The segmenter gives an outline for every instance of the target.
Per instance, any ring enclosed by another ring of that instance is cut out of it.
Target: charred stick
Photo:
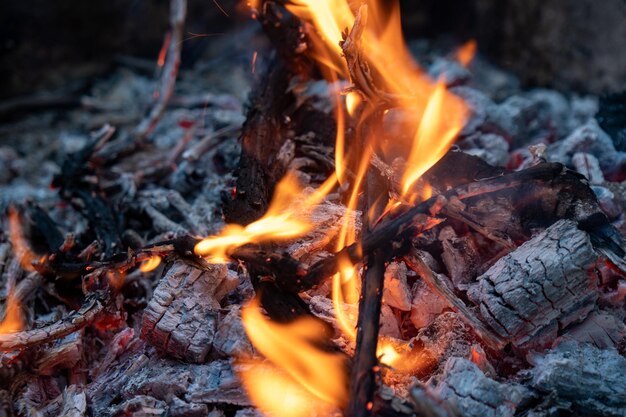
[[[87,298],[80,309],[71,313],[64,318],[50,325],[37,329],[13,333],[4,334],[0,334],[0,351],[12,351],[27,348],[56,340],[74,332],[92,323],[105,311],[107,306],[110,302],[110,296],[108,292],[104,291],[98,291],[88,297]]]
[[[184,26],[187,8],[187,0],[171,0],[170,5],[170,33],[165,62],[163,65],[161,76],[159,83],[158,97],[146,118],[141,121],[135,132],[136,138],[140,141],[145,140],[151,133],[154,129],[162,116],[173,93],[174,88],[180,65]]]
[[[337,259],[342,256],[346,256],[354,263],[359,262],[363,254],[369,254],[382,245],[391,243],[400,246],[403,239],[420,233],[429,228],[427,221],[442,210],[450,201],[455,199],[462,200],[515,187],[531,182],[550,182],[567,172],[564,166],[558,163],[546,163],[534,166],[522,171],[514,172],[497,177],[459,186],[440,195],[431,198],[409,209],[403,213],[385,223],[381,224],[370,233],[363,237],[360,247],[356,244],[351,245],[336,254],[317,263],[310,268],[306,274],[299,276],[296,281],[291,277],[278,277],[281,286],[291,287],[293,291],[300,292],[319,285],[323,280],[337,272]]]
[[[409,253],[404,256],[405,263],[419,275],[420,275],[427,285],[447,303],[454,311],[458,313],[463,321],[471,327],[484,343],[494,350],[500,350],[508,343],[498,335],[489,329],[465,304],[460,298],[455,295],[446,277],[433,271],[429,267],[423,259],[419,251],[415,249],[411,249]]]
[[[385,263],[389,255],[389,251],[380,247],[375,249],[367,258],[367,266],[363,276],[360,299],[355,353],[351,376],[350,396],[346,415],[353,417],[366,417],[371,416],[375,397],[378,359],[376,355],[380,325],[380,316],[384,283]],[[388,190],[382,177],[370,166],[367,174],[366,193],[366,207],[363,211],[363,229],[370,232],[371,224],[370,219],[377,219],[383,212],[388,200]],[[361,134],[364,141],[368,138],[370,129],[379,129],[382,124],[382,112],[376,112],[364,122]],[[373,136],[377,138],[381,132],[374,132]]]

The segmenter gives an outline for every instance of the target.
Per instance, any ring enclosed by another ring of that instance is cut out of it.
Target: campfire
[[[8,101],[0,110],[7,118],[0,155],[7,172],[0,174],[4,230],[0,237],[0,300],[0,415],[127,416],[393,416],[458,417],[489,416],[626,415],[626,256],[624,208],[626,101],[623,94],[582,97],[545,89],[519,89],[513,76],[489,63],[475,38],[420,53],[403,35],[403,16],[399,1],[297,0],[257,0],[226,7],[213,1],[217,14],[240,13],[248,20],[222,40],[184,29],[195,20],[188,0],[170,0],[169,27],[154,63],[123,56],[117,69],[76,100],[37,99]],[[239,40],[247,57],[244,76],[237,72],[238,59],[201,60],[186,69],[183,46],[200,38],[222,46],[221,55]],[[235,92],[201,91],[209,75],[237,86]],[[239,76],[252,85],[245,107],[242,101]]]

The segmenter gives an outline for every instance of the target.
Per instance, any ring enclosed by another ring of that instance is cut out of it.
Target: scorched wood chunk
[[[584,319],[594,307],[598,297],[597,282],[592,270],[597,257],[588,234],[576,227],[576,223],[562,219],[495,263],[487,272],[478,278],[479,282],[468,291],[469,298],[478,305],[484,320],[501,336],[509,340],[516,346],[531,345],[547,345],[555,339],[558,331],[570,324]]]
[[[223,265],[211,265],[207,271],[199,270],[181,262],[175,262],[161,279],[143,315],[141,337],[161,351],[166,352],[169,356],[197,363],[205,361],[211,349],[218,325],[218,311],[220,307],[219,301],[237,285],[238,279],[229,275],[227,268]]]

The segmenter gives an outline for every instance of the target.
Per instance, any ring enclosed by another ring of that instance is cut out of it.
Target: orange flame
[[[456,59],[464,66],[468,66],[473,59],[476,53],[477,45],[476,41],[472,39],[468,41],[457,50],[456,55]]]
[[[299,392],[299,395],[288,393],[289,401],[302,402],[298,398],[314,399],[333,406],[342,406],[347,399],[347,384],[343,359],[340,355],[324,351],[319,348],[324,339],[324,327],[319,321],[309,317],[300,318],[290,324],[280,324],[272,322],[261,313],[259,301],[255,298],[242,311],[242,319],[248,336],[254,347],[278,369],[282,370],[283,376],[278,372],[271,372],[260,379],[258,373],[243,372],[242,378],[251,397],[259,408],[268,412],[281,412],[277,415],[292,415],[289,410],[277,409],[275,393],[285,390]],[[271,384],[283,387],[268,396],[266,391]]]
[[[156,255],[152,255],[150,258],[145,261],[141,263],[140,268],[139,266],[140,271],[146,273],[152,271],[157,268],[160,264],[162,260],[161,256]]]
[[[21,268],[28,271],[34,271],[33,263],[37,257],[30,247],[23,233],[20,216],[17,210],[13,207],[9,207],[8,213],[9,227],[9,238],[14,252],[14,256],[19,259]]]
[[[9,291],[6,301],[5,308],[5,313],[4,317],[0,323],[0,334],[12,333],[20,331],[25,328],[25,321],[23,312],[19,300],[15,295],[14,291]]]
[[[303,235],[312,229],[312,225],[307,216],[311,209],[322,201],[335,184],[335,178],[331,177],[317,190],[306,197],[302,197],[303,191],[294,174],[289,173],[277,184],[273,198],[265,215],[260,219],[244,227],[236,224],[227,224],[220,234],[216,236],[205,238],[196,245],[194,250],[197,255],[202,256],[215,263],[222,263],[227,262],[229,252],[236,248],[249,243],[257,243],[269,241],[283,241],[293,239]]]

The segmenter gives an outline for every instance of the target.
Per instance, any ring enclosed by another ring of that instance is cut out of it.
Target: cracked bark
[[[483,319],[501,337],[511,341],[517,347],[544,346],[553,341],[558,331],[575,322],[583,320],[595,306],[595,302],[598,296],[596,279],[591,270],[598,257],[591,243],[590,235],[578,228],[575,222],[567,220],[560,220],[550,227],[496,262],[486,273],[479,277],[479,282],[468,291],[469,298],[479,306]]]

